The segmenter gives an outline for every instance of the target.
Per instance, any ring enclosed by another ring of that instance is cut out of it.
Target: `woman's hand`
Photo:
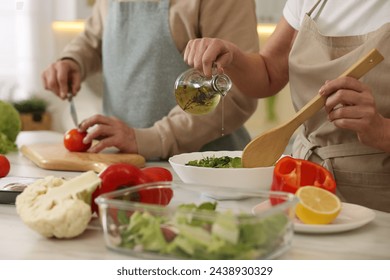
[[[275,30],[262,48],[261,53],[245,52],[241,51],[239,47],[231,42],[220,39],[210,38],[194,39],[189,41],[184,52],[184,59],[187,64],[196,69],[202,72],[208,77],[212,77],[213,67],[213,63],[217,68],[217,74],[225,73],[228,75],[236,87],[244,94],[250,97],[258,98],[262,98],[274,95],[277,93],[287,84],[289,76],[288,67],[288,59],[297,31],[282,17]]]
[[[352,130],[356,132],[360,142],[366,145],[386,151],[390,151],[390,136],[388,131],[390,131],[390,120],[383,117],[377,110],[374,98],[369,87],[358,80],[350,77],[345,77],[326,82],[324,86],[320,90],[320,94],[327,97],[325,105],[329,120],[337,127]]]
[[[212,73],[212,67],[214,63],[217,68],[218,73],[223,73],[223,68],[229,65],[233,60],[234,53],[237,47],[233,44],[229,42],[220,39],[208,38],[203,38],[199,39],[194,39],[189,41],[186,47],[184,54],[184,59],[187,64],[196,69],[204,73],[206,77],[211,77]]]
[[[86,131],[91,128],[87,135],[84,139],[84,143],[89,143],[95,140],[100,140],[97,144],[93,145],[88,151],[89,152],[97,153],[101,151],[106,148],[113,147],[118,148],[121,152],[130,153],[138,153],[138,149],[135,137],[134,129],[130,127],[125,123],[117,118],[113,117],[109,117],[101,115],[95,115],[85,120],[80,124],[79,129],[82,131]]]

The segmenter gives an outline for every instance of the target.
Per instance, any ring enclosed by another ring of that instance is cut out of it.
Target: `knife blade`
[[[75,105],[73,99],[73,95],[72,93],[68,93],[67,96],[68,102],[69,100],[70,108],[70,113],[75,126],[76,127],[78,127],[79,123],[78,122],[77,113],[75,107]]]

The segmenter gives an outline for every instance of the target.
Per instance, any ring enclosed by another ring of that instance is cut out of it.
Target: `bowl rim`
[[[242,167],[238,168],[222,168],[208,167],[192,166],[181,163],[176,162],[175,160],[179,158],[191,155],[195,155],[197,154],[201,155],[204,153],[208,154],[217,153],[241,153],[241,155],[243,151],[237,150],[231,150],[233,151],[225,150],[221,150],[217,151],[206,151],[192,152],[177,154],[172,156],[168,158],[168,162],[173,166],[177,166],[185,168],[197,168],[205,170],[236,170],[232,172],[238,172],[237,170],[241,171],[246,170],[253,170],[251,171],[260,170],[269,170],[267,169],[273,170],[275,166],[274,165],[265,167],[256,167],[246,168]],[[220,172],[222,171],[218,171],[216,172]]]
[[[274,205],[265,212],[253,213],[253,217],[262,218],[290,208],[294,206],[298,201],[298,199],[294,194],[285,192],[275,191],[254,190],[244,189],[246,190],[229,187],[224,187],[221,189],[220,187],[201,184],[188,183],[173,181],[161,181],[159,182],[152,182],[125,188],[111,192],[105,193],[100,195],[94,200],[98,207],[104,207],[113,206],[119,209],[126,210],[138,210],[158,212],[161,213],[176,212],[177,209],[172,207],[153,204],[148,204],[140,202],[119,200],[114,198],[127,193],[137,192],[139,190],[155,187],[160,188],[172,187],[177,188],[186,188],[192,190],[189,188],[197,188],[195,189],[203,188],[209,191],[214,189],[218,191],[227,191],[230,193],[236,193],[237,197],[245,195],[249,197],[253,197],[266,198],[272,196],[283,197],[287,200],[276,205]],[[184,214],[187,210],[180,210]],[[191,204],[191,201],[187,202]],[[187,211],[191,213],[191,210]]]

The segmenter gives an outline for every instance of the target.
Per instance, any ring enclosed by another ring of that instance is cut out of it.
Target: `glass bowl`
[[[140,185],[101,195],[95,200],[99,207],[99,216],[104,232],[105,243],[108,248],[137,258],[156,259],[273,259],[289,249],[293,234],[293,221],[296,199],[294,195],[280,192],[252,191],[244,191],[231,188],[221,188],[210,186],[189,184],[178,182],[157,182]],[[269,206],[270,198],[282,199],[283,203],[273,206]],[[209,192],[229,199],[217,200],[210,197]],[[262,204],[269,205],[262,208],[257,206]]]

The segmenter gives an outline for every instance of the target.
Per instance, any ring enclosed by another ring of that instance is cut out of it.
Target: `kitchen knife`
[[[72,93],[68,93],[67,96],[70,106],[70,113],[75,126],[75,127],[79,127],[77,126],[79,125],[76,111],[75,106],[73,99],[73,95]]]

